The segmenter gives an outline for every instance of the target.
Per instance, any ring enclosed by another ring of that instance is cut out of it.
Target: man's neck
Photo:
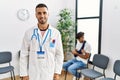
[[[84,41],[80,41],[80,43],[84,43]]]
[[[44,30],[43,31],[48,29],[49,24],[39,24],[38,22],[38,27],[40,30]]]

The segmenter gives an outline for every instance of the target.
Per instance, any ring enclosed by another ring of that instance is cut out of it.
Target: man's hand
[[[86,53],[84,49],[81,50],[82,54],[85,53]]]
[[[21,80],[29,80],[29,76],[23,76],[25,77],[21,77]]]
[[[74,55],[78,55],[78,54],[75,49],[74,51],[73,49],[72,54]]]
[[[54,76],[54,80],[59,80],[60,76],[60,75],[55,73]]]

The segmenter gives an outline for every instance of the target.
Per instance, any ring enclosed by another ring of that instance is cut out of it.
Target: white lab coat
[[[32,38],[34,28],[38,28],[37,26],[32,28],[27,31],[26,31],[25,35],[23,39],[23,42],[20,55],[20,76],[29,76],[29,80],[53,80],[53,77],[54,73],[61,74],[62,67],[63,63],[63,50],[61,38],[60,32],[56,29],[50,26],[49,25],[49,29],[51,29],[51,39],[50,36],[48,36],[46,41],[44,45],[43,44],[43,49],[45,52],[45,59],[41,60],[39,60],[37,55],[36,51],[39,51],[39,47],[38,42],[35,38],[31,40],[31,36]],[[55,41],[55,45],[54,47],[50,47],[50,41],[54,39]],[[40,39],[44,39],[45,38],[47,30],[42,38],[40,31],[38,30],[39,35]]]

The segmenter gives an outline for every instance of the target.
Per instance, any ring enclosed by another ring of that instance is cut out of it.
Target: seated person
[[[76,49],[72,51],[72,54],[76,57],[74,59],[70,60],[69,60],[63,64],[63,66],[64,70],[68,71],[70,73],[75,76],[79,78],[82,76],[78,74],[76,74],[77,72],[76,73],[77,69],[79,69],[86,66],[88,58],[89,58],[91,51],[91,47],[84,39],[84,32],[79,32],[79,34],[78,32],[76,36],[77,42]]]

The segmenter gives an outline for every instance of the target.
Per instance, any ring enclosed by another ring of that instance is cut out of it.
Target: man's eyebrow
[[[44,12],[39,11],[37,11],[42,13],[46,12],[48,11],[42,11]]]

